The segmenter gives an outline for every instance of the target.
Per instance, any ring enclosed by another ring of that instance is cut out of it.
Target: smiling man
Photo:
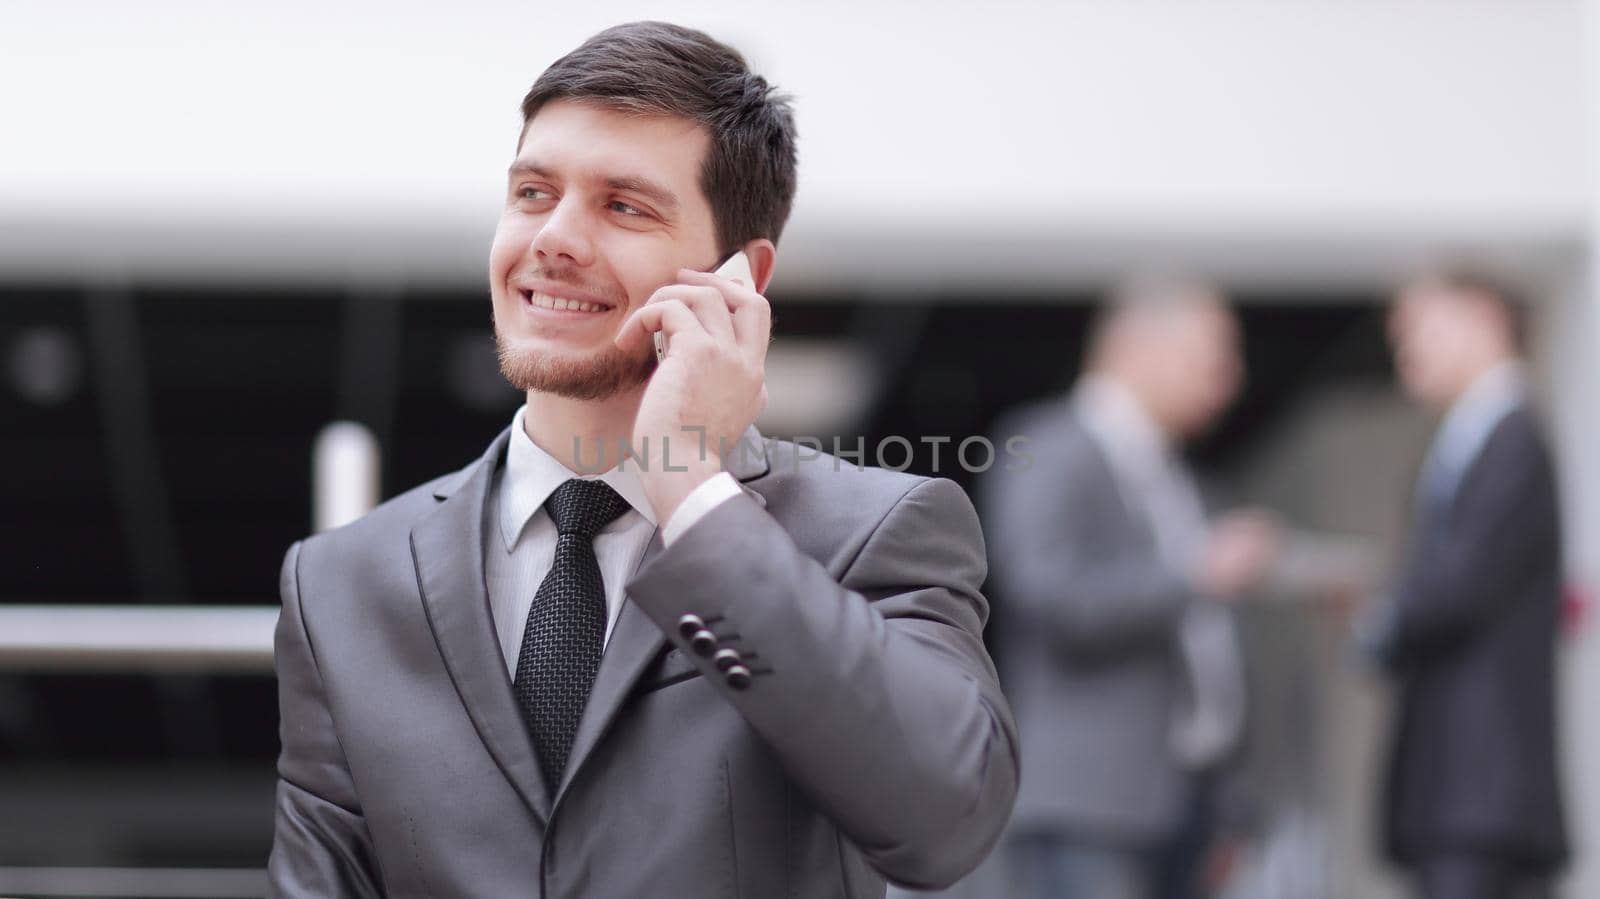
[[[985,552],[974,509],[953,482],[866,468],[764,439],[751,424],[767,402],[763,371],[771,324],[765,292],[795,188],[795,134],[790,106],[731,49],[692,29],[638,22],[604,31],[547,69],[530,90],[488,268],[501,370],[527,401],[479,460],[389,501],[355,523],[296,543],[284,559],[276,647],[283,743],[270,877],[273,896],[713,897],[884,896],[886,880],[923,888],[948,884],[977,865],[996,839],[1014,802],[1017,778],[1014,724],[983,646]],[[736,251],[750,260],[750,284],[705,273]]]

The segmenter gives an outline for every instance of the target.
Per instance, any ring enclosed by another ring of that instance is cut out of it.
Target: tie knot
[[[588,540],[628,510],[629,506],[626,500],[604,481],[587,479],[569,479],[556,488],[547,502],[547,510],[561,535],[572,534]]]

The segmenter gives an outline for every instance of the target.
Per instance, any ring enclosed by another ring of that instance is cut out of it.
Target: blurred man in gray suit
[[[1397,372],[1408,395],[1443,417],[1422,468],[1415,494],[1409,554],[1389,599],[1364,620],[1361,637],[1391,672],[1402,692],[1384,802],[1386,847],[1392,859],[1412,870],[1426,899],[1507,899],[1544,895],[1549,875],[1561,865],[1568,850],[1556,771],[1554,673],[1562,571],[1558,504],[1552,463],[1530,405],[1519,357],[1521,311],[1507,289],[1479,273],[1455,272],[1418,280],[1401,289],[1389,320]]]
[[[547,69],[529,92],[488,267],[502,371],[527,400],[479,460],[390,500],[354,524],[295,543],[285,558],[276,648],[282,715],[275,839],[269,865],[272,896],[685,897],[884,896],[886,879],[916,887],[945,886],[978,864],[997,838],[1012,807],[1018,774],[1014,727],[983,644],[985,555],[975,510],[954,483],[865,468],[761,438],[751,425],[767,400],[763,372],[771,322],[765,291],[795,187],[795,136],[790,106],[732,50],[696,30],[641,22],[604,31]],[[750,262],[740,280],[706,273],[737,250]]]
[[[1244,676],[1228,606],[1265,573],[1274,552],[1275,527],[1259,513],[1235,512],[1209,523],[1192,478],[1180,456],[1181,442],[1206,430],[1234,399],[1242,378],[1237,325],[1222,296],[1204,285],[1167,282],[1136,285],[1115,300],[1092,333],[1085,372],[1072,393],[1022,410],[1002,420],[996,436],[1027,435],[1031,466],[992,469],[983,496],[997,591],[1008,602],[1001,655],[1022,738],[1022,780],[1011,851],[1018,896],[1120,898],[1189,895],[1204,834],[1205,776],[1236,747],[1245,718]]]

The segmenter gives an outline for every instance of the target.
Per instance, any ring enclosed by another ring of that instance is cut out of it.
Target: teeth
[[[554,297],[533,291],[526,294],[533,305],[548,309],[585,312],[599,312],[604,311],[606,307],[602,305],[563,298]]]

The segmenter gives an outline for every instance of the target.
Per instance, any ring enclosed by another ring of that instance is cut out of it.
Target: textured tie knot
[[[628,502],[604,481],[589,479],[569,479],[556,488],[546,504],[548,512],[556,526],[559,535],[572,535],[588,540],[630,508]]]

